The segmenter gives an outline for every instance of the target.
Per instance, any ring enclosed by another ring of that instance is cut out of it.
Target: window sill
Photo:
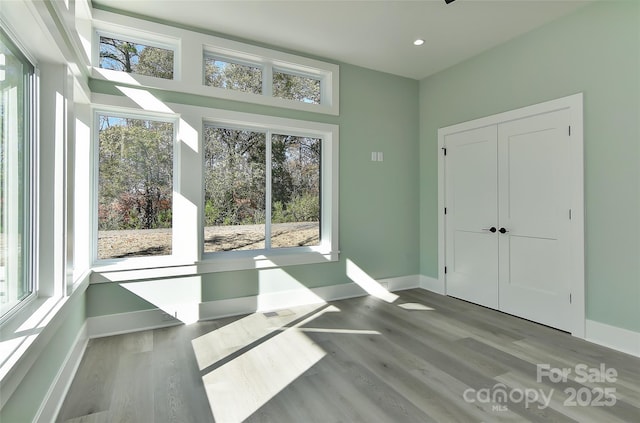
[[[243,270],[276,268],[287,266],[336,262],[339,258],[339,252],[324,252],[318,251],[298,252],[284,251],[267,254],[247,255],[241,254],[229,259],[229,254],[223,253],[222,257],[208,258],[192,263],[186,263],[161,267],[129,268],[118,267],[118,265],[100,266],[94,267],[90,283],[120,282],[188,276],[210,273]]]

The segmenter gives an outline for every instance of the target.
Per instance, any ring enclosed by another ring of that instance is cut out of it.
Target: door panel
[[[447,294],[490,307],[497,308],[498,304],[498,264],[497,260],[498,238],[495,233],[482,230],[497,225],[497,126],[492,126],[450,135],[445,138],[447,153],[445,173],[445,193],[447,209],[446,230],[446,259],[447,267],[446,290]]]
[[[552,239],[511,236],[503,241],[509,244],[509,284],[522,290],[535,291],[544,295],[553,295],[556,291],[558,286],[562,284],[558,270],[562,266],[560,253],[557,241]]]
[[[570,254],[568,241],[570,198],[568,190],[569,174],[567,164],[569,160],[568,111],[562,110],[498,125],[498,146],[499,216],[500,226],[510,231],[499,236],[499,309],[519,316],[562,329],[567,317],[569,302],[569,276]]]

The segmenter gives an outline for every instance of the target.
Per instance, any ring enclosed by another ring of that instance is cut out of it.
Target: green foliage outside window
[[[137,43],[106,37],[100,37],[100,49],[99,53],[100,59],[100,68],[109,69],[142,75],[156,77],[166,79],[173,79],[174,59],[174,54],[171,50],[147,46]]]
[[[100,230],[148,229],[170,228],[172,220],[173,160],[173,124],[146,120],[118,118],[100,115],[99,148],[99,215],[98,224]]]

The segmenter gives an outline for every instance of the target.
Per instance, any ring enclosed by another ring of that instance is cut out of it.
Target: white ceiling
[[[338,1],[320,0],[234,0],[92,0],[96,4],[245,39],[257,41],[270,45],[416,79],[421,79],[569,13],[586,4],[592,0],[457,0],[447,6],[443,0],[342,0]],[[418,48],[411,43],[417,38],[423,38],[427,42]]]

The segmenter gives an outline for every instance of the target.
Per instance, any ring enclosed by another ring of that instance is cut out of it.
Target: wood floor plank
[[[111,394],[114,389],[115,368],[117,369],[120,357],[120,344],[110,336],[109,338],[95,339],[89,341],[85,352],[58,416],[58,422],[108,411],[111,406]]]
[[[312,370],[308,371],[281,391],[249,418],[245,422],[271,422],[275,423],[296,422],[322,423],[357,422],[364,423],[374,421],[379,417],[373,403],[367,404],[362,394],[332,366],[326,363],[332,358],[325,356]],[[364,407],[355,407],[354,404],[366,404]],[[333,389],[326,389],[329,385]]]
[[[567,406],[567,402],[568,397],[562,388],[563,387],[557,386],[540,385],[535,388],[543,392],[536,398],[540,398],[541,402],[537,405],[532,402],[531,407],[546,407],[545,398],[550,398],[549,407],[567,416],[572,419],[581,423],[599,423],[603,422],[612,423],[622,423],[634,420],[626,420],[618,415],[612,415],[609,410],[599,407],[573,406]],[[497,377],[497,380],[513,388],[523,391],[533,388],[530,377],[514,371]]]
[[[138,422],[154,423],[154,409],[153,382],[151,362],[152,352],[146,352],[124,353],[120,359],[115,378],[110,411],[111,422],[115,423]]]
[[[186,348],[175,348],[176,345],[188,345],[190,341],[189,331],[173,327],[154,331],[154,353],[152,357],[153,388],[154,396],[154,415],[156,421],[166,423],[200,423],[213,422],[213,417],[193,351]]]
[[[384,423],[427,422],[634,422],[640,421],[640,359],[580,340],[562,332],[460,300],[416,289],[398,292],[392,304],[373,297],[362,297],[265,314],[261,313],[91,340],[56,421],[61,422],[110,422],[287,423],[377,422]],[[596,368],[602,363],[618,371],[615,407],[567,406],[565,389],[592,389],[602,385],[596,382],[576,382],[575,375],[564,382],[537,381],[537,364],[573,368],[579,364]],[[495,402],[500,389],[515,393],[529,389],[553,390],[550,407],[544,408],[511,398],[509,402]]]
[[[491,418],[490,406],[485,407],[462,403],[462,395],[467,386],[409,351],[398,347],[381,336],[368,335],[363,337],[350,337],[336,342],[350,355],[359,357],[360,363],[386,383],[392,389],[400,394],[434,420],[439,422],[448,421],[483,421]],[[519,421],[520,417],[509,413],[504,413],[502,421]]]
[[[111,421],[110,411],[102,411],[99,412],[74,418],[66,420],[65,423],[110,423]]]
[[[354,401],[353,408],[360,409],[369,407],[378,410],[379,420],[393,422],[406,421],[423,422],[427,423],[436,421],[390,387],[388,383],[370,371],[360,363],[360,357],[355,357],[347,353],[331,340],[320,343],[331,359],[326,361],[334,366],[337,373],[335,379],[347,379],[367,400],[360,404]]]
[[[321,322],[312,321],[312,325],[326,324],[330,327],[344,326],[347,321],[352,328],[368,328],[367,332],[377,332],[377,334],[354,335],[347,332],[334,341],[344,349],[360,359],[362,364],[383,379],[424,411],[433,416],[439,421],[477,421],[490,420],[491,416],[486,413],[492,408],[481,404],[468,407],[461,403],[463,393],[468,386],[421,357],[422,351],[414,351],[401,344],[392,342],[377,331],[371,317],[363,318],[354,313],[340,316],[325,315]],[[507,371],[503,368],[495,365],[486,359],[479,360],[479,354],[474,357],[470,354],[461,356],[477,367],[481,361],[480,371],[493,376]],[[331,340],[336,335],[322,333],[309,335],[317,339]],[[403,327],[405,337],[412,337],[416,330],[409,325]],[[502,420],[520,421],[520,417],[503,413]],[[441,345],[442,349],[448,351],[456,346],[450,342],[446,345]],[[484,363],[492,364],[485,367]]]

